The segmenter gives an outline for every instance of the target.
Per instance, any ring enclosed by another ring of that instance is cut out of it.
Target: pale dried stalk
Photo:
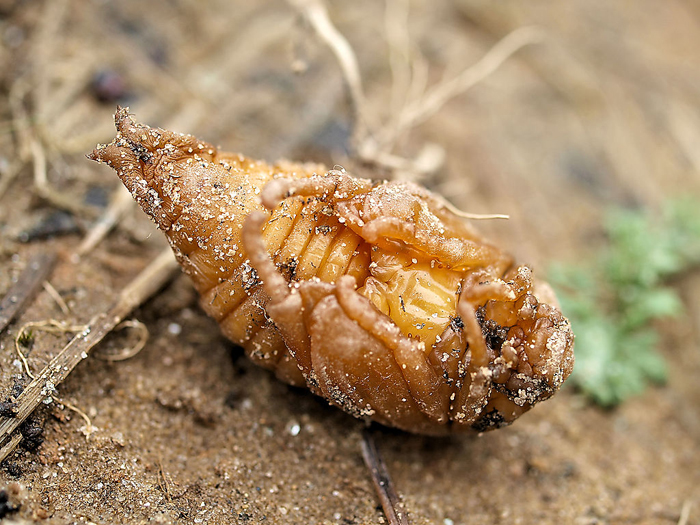
[[[78,262],[81,256],[89,252],[103,240],[106,236],[127,213],[130,210],[137,204],[125,187],[120,186],[114,193],[109,206],[94,224],[87,233],[73,256],[72,255],[73,262]]]
[[[44,290],[48,293],[61,310],[63,314],[67,315],[70,314],[70,310],[68,306],[61,296],[48,280],[43,282],[43,286]]]
[[[682,506],[679,519],[676,525],[687,525],[690,514],[692,504],[691,500],[685,500]]]
[[[17,408],[15,417],[7,418],[0,418],[0,461],[4,460],[19,442],[12,434],[43,400],[50,398],[58,385],[65,379],[78,363],[87,357],[92,348],[117,326],[132,310],[154,294],[167,282],[176,270],[178,266],[170,248],[164,251],[132,281],[123,289],[118,298],[108,311],[98,314],[88,323],[87,328],[73,338],[31,382],[17,399]]]
[[[114,330],[120,330],[124,328],[132,328],[138,331],[138,341],[131,347],[124,348],[122,352],[117,354],[96,353],[95,356],[98,359],[111,362],[123,361],[131,358],[137,355],[146,345],[150,334],[146,325],[140,321],[135,319],[124,321],[117,326]]]
[[[300,12],[314,29],[318,35],[334,54],[339,65],[349,90],[349,94],[355,117],[354,137],[363,138],[367,135],[366,110],[366,100],[363,89],[359,67],[356,55],[347,40],[337,29],[330,20],[324,3],[320,0],[288,0],[290,4]]]
[[[381,506],[390,525],[409,525],[408,518],[396,492],[385,464],[376,446],[376,444],[370,430],[365,429],[361,445],[364,462],[370,471],[375,489],[380,500]]]
[[[37,137],[31,136],[29,145],[33,164],[34,185],[37,194],[54,206],[67,211],[78,216],[94,216],[94,211],[88,207],[77,204],[74,196],[62,193],[53,188],[48,182],[47,171],[47,162],[45,150]]]
[[[493,73],[513,54],[524,47],[544,40],[544,34],[541,29],[534,27],[524,27],[515,30],[501,40],[485,55],[475,64],[450,81],[440,83],[419,99],[405,107],[398,117],[396,125],[388,127],[396,129],[393,133],[399,135],[422,123],[434,115],[450,100],[463,93],[483,80]]]
[[[32,257],[29,261],[25,269],[0,302],[0,333],[4,329],[35,294],[44,281],[49,275],[55,263],[57,258],[55,253],[40,253]]]
[[[70,410],[78,414],[85,422],[85,426],[79,429],[85,436],[87,440],[90,436],[94,432],[99,429],[93,425],[91,420],[87,414],[82,410],[74,405],[62,399],[53,396],[53,401],[63,405]]]
[[[404,104],[402,109],[393,111],[395,116],[387,123],[376,129],[370,124],[357,57],[347,40],[332,23],[322,0],[288,0],[306,19],[321,39],[335,55],[348,88],[355,119],[352,141],[356,154],[360,159],[394,171],[421,175],[435,171],[442,164],[432,163],[420,163],[415,159],[408,159],[392,154],[392,149],[400,137],[437,113],[449,100],[463,93],[486,78],[495,71],[511,56],[521,48],[542,41],[545,35],[539,28],[526,27],[515,30],[502,39],[480,60],[452,80],[440,83],[423,95],[410,97],[425,78],[426,69],[418,67],[419,62],[410,67],[404,63],[410,61],[408,36],[406,30],[394,19],[399,16],[402,21],[407,18],[408,4],[401,0],[390,0],[387,4],[385,27],[390,48],[390,64],[395,84],[392,90],[392,106],[399,100],[398,88],[409,90],[402,99],[412,101]]]

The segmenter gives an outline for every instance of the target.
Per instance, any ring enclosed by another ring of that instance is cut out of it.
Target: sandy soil
[[[225,148],[268,159],[281,157],[341,164],[364,175],[367,169],[346,155],[352,121],[343,82],[335,60],[285,2],[165,1],[0,0],[0,298],[36,252],[56,251],[60,259],[49,281],[71,310],[64,314],[48,292],[42,291],[0,337],[0,399],[24,383],[12,342],[23,323],[53,318],[80,325],[110,305],[118,293],[166,244],[139,209],[130,209],[114,232],[77,262],[72,257],[87,230],[120,188],[112,171],[85,160],[84,154],[114,136],[111,116],[117,103],[129,105],[140,121],[198,135]],[[395,153],[411,157],[426,143],[438,144],[446,154],[446,165],[425,183],[468,211],[508,213],[512,220],[483,223],[483,230],[543,274],[551,261],[577,261],[601,243],[600,214],[612,204],[656,206],[679,193],[700,195],[700,5],[695,0],[635,1],[573,0],[569,2],[411,1],[407,24],[399,23],[402,3],[394,0],[391,20],[408,29],[411,53],[419,51],[428,67],[424,80],[431,86],[475,63],[497,40],[518,27],[536,24],[547,38],[523,50],[492,75],[453,101],[398,143]],[[253,366],[199,309],[186,277],[180,276],[133,314],[151,332],[147,345],[135,358],[115,364],[90,356],[58,388],[59,397],[84,411],[97,429],[87,437],[84,419],[55,403],[39,408],[24,431],[41,427],[43,442],[27,441],[0,466],[0,482],[14,510],[5,519],[45,523],[236,523],[349,524],[382,523],[384,518],[359,450],[364,424]],[[413,524],[597,523],[700,524],[700,332],[700,276],[696,272],[677,281],[688,310],[680,320],[663,324],[663,352],[670,364],[670,382],[612,411],[601,411],[568,388],[506,429],[478,437],[426,438],[377,428],[374,435]],[[385,2],[330,2],[330,15],[357,53],[369,103],[378,122],[396,109],[391,86],[402,86],[400,67],[392,79],[386,43]],[[72,335],[38,333],[28,360],[38,372]],[[112,334],[94,353],[99,354],[135,343],[135,333],[127,330]]]

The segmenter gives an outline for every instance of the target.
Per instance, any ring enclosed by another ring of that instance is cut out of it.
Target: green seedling
[[[667,284],[669,279],[688,270],[700,262],[700,207],[695,199],[669,200],[661,213],[657,215],[641,210],[615,210],[609,213],[604,225],[608,242],[591,260],[579,265],[557,265],[551,268],[550,279],[558,292],[564,313],[570,318],[577,339],[575,349],[576,365],[570,381],[586,396],[601,406],[610,407],[644,391],[650,383],[663,383],[667,376],[667,365],[659,352],[660,336],[654,321],[679,316],[684,308],[676,290]]]

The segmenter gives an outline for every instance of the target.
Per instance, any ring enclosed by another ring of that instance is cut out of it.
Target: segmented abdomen
[[[166,234],[179,261],[201,295],[201,304],[207,313],[217,320],[226,336],[243,347],[251,358],[261,365],[275,370],[278,376],[293,384],[305,384],[301,373],[290,357],[279,333],[264,313],[267,300],[253,268],[249,265],[241,244],[241,230],[244,219],[252,210],[260,210],[259,196],[261,188],[276,176],[307,178],[313,175],[317,166],[286,163],[275,165],[249,159],[241,155],[219,153],[216,148],[193,137],[150,128],[133,122],[125,111],[117,114],[118,137],[112,144],[97,149],[92,157],[112,166],[140,205]],[[332,283],[342,275],[353,275],[359,284],[365,281],[369,260],[369,246],[321,203],[314,200],[290,199],[273,212],[263,234],[264,240],[279,269],[290,281],[317,278]]]
[[[316,278],[331,283],[343,275],[352,275],[358,283],[363,283],[368,275],[369,257],[369,246],[362,238],[340,223],[336,217],[324,211],[325,205],[316,201],[304,202],[300,199],[285,201],[283,206],[274,211],[263,232],[263,239],[280,272],[291,282]],[[255,271],[246,261],[234,258],[228,265],[221,267],[215,284],[207,289],[199,289],[202,296],[201,303],[206,311],[219,322],[223,332],[229,339],[244,347],[249,357],[262,366],[276,370],[277,375],[291,384],[303,385],[305,380],[289,355],[285,345],[276,328],[266,315],[267,296],[263,292]],[[207,257],[206,251],[195,248],[194,252],[199,261]]]

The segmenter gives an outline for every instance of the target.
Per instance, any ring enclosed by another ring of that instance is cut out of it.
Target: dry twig
[[[134,207],[136,202],[124,186],[120,185],[113,195],[109,206],[90,229],[77,249],[74,258],[76,263],[81,256],[87,253],[103,240],[106,235],[111,231],[126,213]]]
[[[137,330],[139,338],[135,345],[123,349],[121,353],[116,354],[96,353],[94,357],[106,361],[115,362],[127,360],[137,355],[146,345],[150,334],[145,324],[135,319],[124,321],[117,326],[114,330],[119,330],[125,328],[132,328]]]
[[[681,510],[680,516],[677,525],[686,525],[690,516],[690,512],[692,504],[690,500],[686,500],[683,504]]]
[[[490,49],[477,63],[468,68],[451,80],[442,82],[431,89],[422,97],[406,106],[396,117],[395,125],[386,127],[392,134],[379,140],[381,145],[386,141],[392,142],[402,134],[422,123],[434,115],[450,100],[463,93],[485,79],[494,72],[511,56],[525,46],[540,42],[544,39],[544,33],[537,27],[522,27],[511,32]]]
[[[99,429],[92,424],[92,422],[89,417],[84,411],[72,404],[64,400],[58,398],[54,396],[52,401],[63,405],[70,410],[78,414],[85,422],[85,426],[80,429],[79,430],[84,434],[86,438],[89,438],[92,433]]]
[[[70,314],[70,309],[66,303],[58,292],[48,280],[43,282],[43,286],[44,290],[48,293],[61,310],[63,314],[67,315]]]
[[[39,253],[31,258],[25,269],[19,277],[17,281],[8,291],[0,303],[0,331],[1,333],[30,299],[35,295],[39,288],[49,275],[55,263],[57,258],[55,253],[51,252],[49,253]]]
[[[159,469],[158,472],[158,484],[161,489],[165,494],[168,501],[172,500],[168,479],[163,466],[162,458],[159,455],[157,463]],[[162,483],[160,482],[162,478]]]
[[[363,459],[371,474],[373,483],[377,492],[379,498],[384,512],[390,525],[410,525],[406,513],[403,509],[390,477],[384,461],[380,455],[369,429],[365,429],[363,433],[362,446]]]
[[[47,162],[45,149],[35,136],[30,141],[30,148],[33,164],[34,184],[34,188],[38,195],[54,206],[79,216],[94,216],[95,212],[88,207],[78,204],[73,196],[58,191],[49,184],[47,174]]]
[[[9,440],[0,448],[0,461],[4,460],[14,449],[18,446],[22,439],[22,434],[18,432],[11,435]]]
[[[88,323],[87,328],[73,338],[31,382],[17,399],[16,417],[0,419],[0,442],[3,446],[0,461],[4,460],[14,447],[9,447],[6,442],[20,442],[11,436],[19,426],[35,409],[39,404],[54,392],[56,386],[62,382],[81,360],[87,358],[88,352],[119,324],[134,308],[142,303],[160,289],[176,270],[177,264],[170,249],[164,251],[128,285],[123,289],[118,298],[108,311],[98,314]]]
[[[391,153],[399,138],[434,115],[450,100],[463,93],[496,71],[509,57],[525,46],[542,41],[545,36],[540,29],[533,27],[523,27],[508,34],[474,65],[468,68],[451,80],[439,83],[420,96],[416,94],[416,86],[422,86],[426,77],[426,69],[410,63],[408,35],[393,18],[407,18],[407,3],[394,0],[387,4],[386,32],[390,47],[390,63],[395,85],[392,91],[392,119],[380,126],[373,126],[368,111],[356,55],[347,40],[332,23],[322,0],[288,0],[304,17],[335,56],[347,85],[355,119],[352,140],[354,151],[361,160],[393,170],[423,175],[438,170],[444,159],[444,155],[435,155],[435,148],[420,151],[416,159],[408,159]],[[400,108],[396,108],[398,99],[405,101]],[[408,91],[402,95],[397,92],[402,89]]]
[[[342,71],[342,75],[347,84],[355,118],[354,137],[358,140],[362,140],[367,132],[366,116],[366,101],[363,90],[357,57],[349,43],[333,24],[330,19],[324,3],[320,0],[289,0],[290,4],[302,14],[319,36],[334,54]]]

